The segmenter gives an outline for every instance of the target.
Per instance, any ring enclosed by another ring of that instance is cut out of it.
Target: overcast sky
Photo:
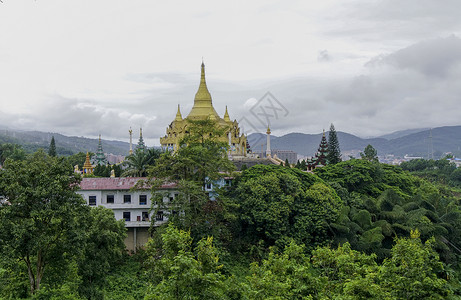
[[[404,129],[457,125],[461,125],[461,17],[461,0],[410,0],[234,1],[150,1],[84,0],[74,1],[52,0],[1,0],[0,8],[0,126],[21,129],[46,131],[78,136],[95,137],[100,134],[107,139],[127,140],[130,125],[137,136],[140,125],[150,146],[159,144],[159,137],[164,135],[166,127],[175,117],[177,104],[181,105],[183,118],[189,113],[200,78],[200,65],[203,57],[206,67],[208,86],[216,109],[222,117],[227,104],[231,119],[241,120],[245,132],[265,131],[264,123],[270,123],[273,134],[280,135],[291,132],[319,133],[333,122],[337,130],[363,136],[376,136]],[[275,99],[270,100],[278,115],[260,99],[269,91]],[[261,107],[266,108],[266,118],[257,115]]]

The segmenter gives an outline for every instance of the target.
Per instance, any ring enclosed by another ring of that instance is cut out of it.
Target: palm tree
[[[138,149],[131,155],[127,156],[124,163],[127,167],[121,176],[136,177],[142,177],[147,176],[147,171],[148,167],[154,165],[155,161],[160,155],[160,150],[152,148],[153,149],[145,149],[147,150]]]

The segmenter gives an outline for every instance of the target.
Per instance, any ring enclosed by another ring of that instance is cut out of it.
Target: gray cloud
[[[350,2],[339,8],[335,15],[331,19],[334,25],[326,27],[326,31],[330,34],[343,36],[360,38],[364,41],[377,41],[385,38],[387,41],[394,40],[408,39],[413,40],[459,32],[461,24],[461,18],[459,18],[459,11],[461,11],[461,2],[457,0],[448,0],[444,1],[432,0],[409,0],[403,1],[397,0],[375,1],[362,0]],[[342,22],[334,23],[338,19]]]
[[[327,50],[321,50],[321,52],[320,50],[317,58],[317,61],[322,62],[326,62],[331,61],[332,57],[330,55]]]
[[[381,56],[370,61],[367,65],[370,66],[375,66],[381,64],[388,64],[403,69],[410,69],[415,70],[429,76],[438,76],[442,77],[446,76],[455,68],[459,67],[459,63],[461,63],[461,39],[453,35],[446,38],[440,38],[424,41],[413,45],[386,56]]]

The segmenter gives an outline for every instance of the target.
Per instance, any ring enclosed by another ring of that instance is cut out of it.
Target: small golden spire
[[[182,117],[180,110],[180,106],[178,103],[178,108],[176,116],[175,121],[181,121],[183,120]]]
[[[231,122],[228,112],[228,109],[226,104],[226,110],[224,116],[224,121],[229,122]]]
[[[83,166],[83,173],[86,174],[92,174],[94,169],[90,161],[89,153],[87,151],[86,155],[86,159],[85,162]]]
[[[266,133],[268,134],[271,134],[270,128],[268,124],[267,131]]]

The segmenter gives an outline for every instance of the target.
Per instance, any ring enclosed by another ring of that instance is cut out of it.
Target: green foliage
[[[154,148],[148,149],[138,149],[131,155],[127,156],[125,162],[126,168],[122,175],[122,176],[141,177],[147,176],[147,170],[149,167],[154,165],[156,160],[160,157],[160,150]]]
[[[0,250],[1,254],[0,267],[0,296],[15,298],[33,295],[37,299],[79,299],[79,295],[94,299],[103,298],[96,293],[104,283],[106,272],[112,268],[124,250],[125,229],[123,222],[116,222],[112,211],[104,208],[90,209],[76,192],[81,177],[75,174],[71,166],[65,159],[47,156],[42,150],[24,160],[20,161],[7,160],[0,174],[0,195],[4,195],[8,201],[0,205]]]
[[[278,244],[282,246],[287,242],[289,238],[293,238],[300,243],[305,243],[312,247],[327,241],[327,223],[336,219],[341,202],[335,191],[328,187],[316,176],[294,169],[289,169],[271,165],[257,165],[243,172],[236,181],[231,192],[233,199],[239,204],[238,213],[242,239],[251,244],[256,244],[259,240],[263,240],[267,246]]]
[[[336,164],[340,162],[341,162],[341,153],[336,131],[334,126],[335,125],[331,124],[329,133],[328,142],[328,147],[327,160],[328,164]]]
[[[433,240],[429,240],[424,244],[417,238],[409,239],[398,239],[392,250],[392,256],[385,260],[380,271],[379,277],[382,287],[388,289],[395,298],[402,299],[447,299],[452,293],[446,280],[438,277],[437,275],[443,272],[444,268],[437,254],[432,248]]]
[[[54,136],[52,136],[52,137],[49,148],[48,153],[48,155],[53,157],[57,156],[56,147]]]
[[[372,162],[378,162],[377,151],[373,146],[369,144],[369,145],[366,146],[363,153],[360,153],[361,158]]]
[[[108,272],[120,262],[125,248],[124,240],[126,236],[126,229],[123,221],[116,221],[112,210],[100,206],[91,209],[90,214],[80,220],[82,223],[82,227],[86,228],[85,235],[85,241],[83,257],[78,262],[78,273],[82,279],[82,283],[79,287],[79,293],[87,298],[94,299],[103,299],[102,289],[106,283],[106,279]]]
[[[284,252],[278,255],[272,247],[267,259],[263,260],[260,264],[256,262],[251,264],[250,269],[252,275],[247,277],[248,283],[248,287],[245,291],[245,299],[313,299],[312,295],[317,296],[323,283],[321,279],[309,263],[309,259],[305,254],[305,248],[296,244],[293,241],[285,247]]]
[[[113,268],[106,278],[106,282],[103,293],[106,299],[117,300],[139,300],[143,299],[147,291],[148,283],[148,279],[145,273],[145,268],[142,266],[145,259],[144,251],[139,251],[135,254],[130,256],[125,254],[122,261],[117,266],[117,268]]]
[[[0,175],[0,194],[5,196],[9,200],[9,205],[0,205],[0,250],[3,255],[7,256],[12,260],[21,260],[27,265],[30,283],[30,291],[33,295],[39,288],[45,274],[45,266],[54,263],[63,263],[67,260],[65,256],[58,257],[56,253],[74,253],[76,249],[73,245],[81,239],[80,230],[75,218],[86,209],[83,199],[75,193],[80,178],[73,173],[71,168],[60,159],[52,158],[41,152],[37,152],[31,157],[23,161],[17,161],[7,160]]]
[[[25,152],[20,145],[8,143],[3,143],[5,144],[0,144],[0,165],[4,164],[6,159],[9,158],[13,160],[23,160],[27,157]]]
[[[413,174],[419,177],[426,179],[431,182],[436,183],[445,184],[454,187],[461,187],[461,168],[456,168],[455,164],[446,159],[435,160],[416,159],[406,162],[402,162],[401,165],[402,169],[410,171]]]
[[[224,299],[224,276],[220,273],[221,265],[219,262],[219,252],[213,245],[213,237],[205,238],[199,241],[196,248],[192,250],[192,239],[189,232],[178,230],[170,224],[162,236],[162,246],[159,250],[151,241],[147,245],[147,251],[151,267],[152,281],[145,299]]]

